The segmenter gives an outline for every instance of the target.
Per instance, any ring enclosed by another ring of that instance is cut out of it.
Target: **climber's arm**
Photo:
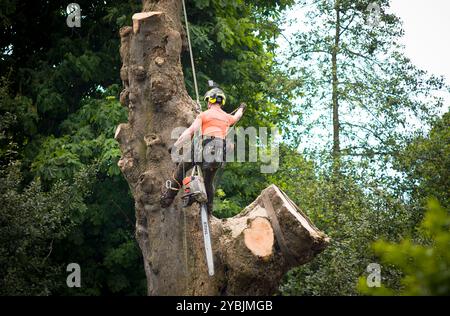
[[[241,103],[241,104],[238,110],[233,116],[234,123],[232,124],[236,124],[242,117],[246,107],[246,105],[245,103]]]
[[[199,117],[197,117],[190,127],[184,131],[175,143],[174,145],[175,147],[179,147],[182,144],[191,139],[191,138],[197,130],[199,130],[201,126],[201,118]]]

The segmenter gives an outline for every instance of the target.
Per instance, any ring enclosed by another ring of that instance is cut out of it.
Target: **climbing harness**
[[[187,12],[185,2],[185,0],[182,0],[182,2],[184,14],[186,29],[187,36],[189,49],[191,64],[193,76],[195,93],[196,93],[196,100],[199,113],[202,109],[201,104],[199,98],[198,86],[197,82],[195,66],[192,48],[191,41],[190,37],[189,24],[187,16]]]

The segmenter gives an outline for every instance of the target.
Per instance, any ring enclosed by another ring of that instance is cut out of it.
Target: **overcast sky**
[[[433,74],[445,76],[448,84],[450,84],[450,0],[390,0],[391,4],[391,9],[394,14],[401,18],[405,34],[401,41],[405,46],[406,54],[416,66]],[[305,10],[297,9],[288,11],[288,17],[297,21],[297,23],[285,29],[285,34],[288,38],[296,31],[304,27],[302,22]],[[288,44],[281,39],[280,44],[282,48],[286,48]]]
[[[442,75],[446,77],[447,83],[450,83],[450,0],[391,0],[391,7],[394,13],[402,19],[405,32],[406,33],[402,41],[405,46],[406,54],[416,66],[437,75]]]
[[[390,0],[391,5],[390,10],[401,19],[405,31],[405,35],[400,41],[405,47],[405,53],[417,67],[432,74],[445,77],[447,84],[450,85],[450,0]],[[287,38],[291,37],[293,33],[306,26],[302,23],[306,9],[295,9],[288,12],[288,18],[297,22],[285,29],[284,34]],[[443,91],[439,92],[434,92],[437,96],[441,96],[446,100],[444,111],[450,107],[450,94]],[[279,43],[281,52],[285,51],[288,46],[287,42],[281,37]]]
[[[391,0],[391,6],[390,10],[401,19],[405,32],[405,36],[401,39],[401,43],[405,46],[405,53],[417,67],[432,74],[445,77],[448,85],[450,85],[450,0]],[[302,22],[304,18],[305,10],[297,9],[291,10],[287,13],[288,18],[296,22],[292,25],[286,27],[284,34],[286,38],[291,38],[292,34],[299,30],[304,30],[305,26]],[[442,114],[446,112],[450,106],[450,94],[443,91],[438,92],[434,90],[433,94],[444,98],[445,102]],[[279,38],[280,50],[282,52],[287,50],[289,46],[283,38]],[[301,149],[309,146],[305,141],[300,147]],[[320,142],[320,138],[316,138],[313,142]]]

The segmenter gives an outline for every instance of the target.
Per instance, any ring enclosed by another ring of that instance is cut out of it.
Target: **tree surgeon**
[[[181,24],[182,0],[144,0],[142,12],[133,15],[133,26],[127,26],[120,29],[121,43],[120,53],[123,64],[120,73],[124,88],[120,96],[121,104],[128,110],[128,121],[119,125],[114,136],[119,144],[122,155],[118,164],[129,186],[135,202],[136,216],[136,235],[142,254],[149,295],[271,295],[275,293],[284,275],[289,269],[309,262],[329,244],[329,238],[315,226],[303,212],[276,185],[270,185],[249,205],[238,215],[223,219],[209,216],[215,275],[210,277],[206,260],[201,217],[201,206],[196,204],[176,212],[167,212],[160,207],[161,189],[164,179],[172,179],[174,163],[167,151],[173,143],[172,132],[178,126],[190,125],[195,119],[197,106],[187,93],[181,63],[181,54],[185,45],[183,39],[184,30]],[[180,203],[175,199],[170,207],[178,211]]]
[[[178,193],[182,186],[182,183],[187,171],[196,165],[200,165],[203,173],[207,197],[207,204],[208,212],[212,213],[215,190],[214,185],[214,180],[218,170],[223,167],[227,150],[231,149],[232,144],[227,144],[226,139],[229,128],[240,120],[246,108],[246,104],[242,102],[234,115],[229,114],[222,110],[222,106],[226,104],[226,97],[222,89],[216,87],[210,90],[205,94],[204,99],[208,106],[208,110],[199,114],[190,127],[183,132],[173,146],[171,150],[179,150],[180,145],[192,140],[196,133],[200,131],[200,139],[201,147],[197,146],[191,142],[189,148],[191,148],[189,158],[180,162],[173,174],[173,178],[167,181],[162,193],[160,203],[163,208],[169,207]]]

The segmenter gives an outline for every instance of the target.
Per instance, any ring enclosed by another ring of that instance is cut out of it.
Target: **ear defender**
[[[204,99],[207,103],[208,102],[212,104],[216,104],[217,103],[221,105],[221,106],[225,105],[226,101],[226,97],[223,91],[217,87],[210,90],[205,94]]]

